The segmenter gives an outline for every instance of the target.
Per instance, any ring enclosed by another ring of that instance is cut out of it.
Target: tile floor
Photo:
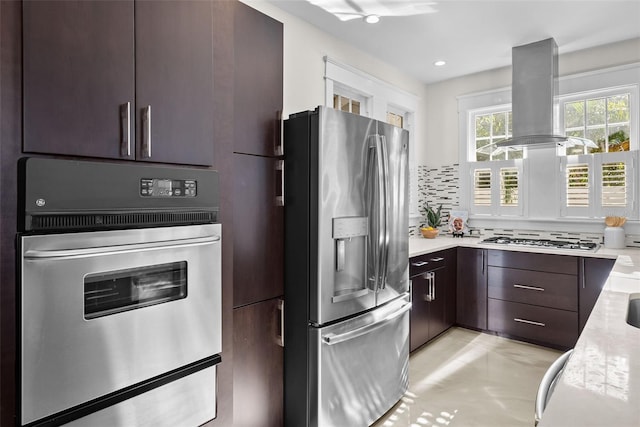
[[[411,354],[409,373],[409,389],[400,402],[372,426],[377,427],[424,427],[428,426],[469,427],[475,426],[508,427],[534,427],[534,403],[538,385],[546,370],[562,352],[521,342],[460,328],[452,328],[427,345]]]

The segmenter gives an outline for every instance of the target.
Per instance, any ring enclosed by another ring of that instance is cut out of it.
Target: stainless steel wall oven
[[[216,417],[216,366],[221,360],[221,225],[217,223],[218,207],[218,174],[212,170],[131,164],[30,158],[21,160],[21,205],[24,209],[18,237],[19,281],[19,412],[21,425],[142,426],[196,426]]]

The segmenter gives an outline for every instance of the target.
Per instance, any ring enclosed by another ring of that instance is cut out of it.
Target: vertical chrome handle
[[[276,113],[276,119],[274,129],[274,156],[284,156],[284,148],[283,146],[284,142],[283,127],[284,129],[283,123],[282,110],[278,110]]]
[[[275,168],[277,172],[276,175],[276,181],[279,177],[279,186],[277,185],[275,186],[280,188],[280,195],[276,194],[276,206],[285,206],[285,165],[284,160],[277,160]]]
[[[284,310],[285,302],[283,299],[279,299],[277,308],[280,313],[280,335],[277,336],[278,344],[279,346],[284,347],[285,343],[284,335],[285,333],[285,319]]]
[[[409,303],[412,303],[413,301],[413,282],[410,278],[409,283]]]
[[[582,290],[586,288],[585,267],[585,258],[583,257],[581,257],[581,268],[580,270]]]
[[[485,271],[485,250],[483,249],[481,249],[482,257],[482,274],[484,277]]]
[[[436,287],[435,278],[436,274],[435,272],[431,272],[430,275],[431,284],[432,288],[432,301],[435,301],[436,299]]]
[[[144,107],[142,111],[142,158],[151,158],[152,153],[151,146],[151,106],[149,105]]]
[[[130,112],[131,102],[124,103],[120,107],[120,119],[121,141],[121,145],[120,149],[121,153],[121,156],[129,157],[131,154],[131,125]]]
[[[389,166],[388,153],[385,135],[376,135],[376,143],[378,155],[378,163],[380,202],[381,213],[380,218],[381,224],[380,237],[381,257],[380,274],[381,290],[386,287],[390,237],[389,230],[389,211],[390,207],[389,174]]]

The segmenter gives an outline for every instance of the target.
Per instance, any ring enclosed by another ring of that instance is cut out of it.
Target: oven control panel
[[[197,180],[191,180],[164,179],[154,178],[142,178],[140,181],[140,195],[143,197],[195,197],[197,193]]]

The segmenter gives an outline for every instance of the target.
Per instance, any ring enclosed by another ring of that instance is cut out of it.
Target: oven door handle
[[[87,248],[54,250],[27,250],[24,255],[24,259],[39,260],[43,260],[47,259],[56,260],[62,260],[89,257],[102,256],[152,250],[158,250],[207,245],[216,243],[221,240],[219,235],[204,237],[147,243],[107,246]]]

